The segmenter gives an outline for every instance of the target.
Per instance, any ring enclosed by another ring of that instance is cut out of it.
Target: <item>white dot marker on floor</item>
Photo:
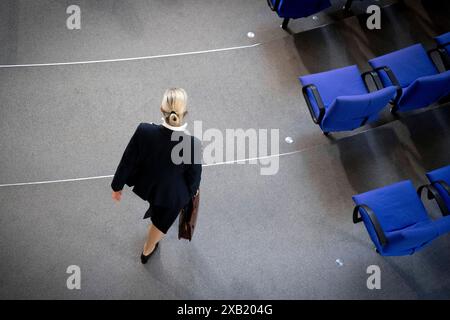
[[[313,21],[314,20],[318,20],[319,19],[318,16],[314,15],[315,16],[312,16]]]
[[[343,266],[343,262],[339,259],[336,259],[336,262],[337,266],[342,267]]]
[[[254,38],[255,36],[256,35],[252,32],[248,32],[247,35],[248,38]]]
[[[286,137],[285,140],[286,143],[291,144],[293,143],[293,139],[290,137]]]

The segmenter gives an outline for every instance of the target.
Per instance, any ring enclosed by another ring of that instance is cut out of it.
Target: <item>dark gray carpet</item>
[[[331,299],[450,298],[450,279],[448,275],[450,236],[442,237],[426,249],[412,256],[382,258],[375,253],[363,225],[353,225],[351,221],[352,195],[404,179],[412,179],[416,185],[424,183],[424,173],[428,170],[450,163],[450,149],[449,107],[447,106],[344,139],[335,144],[315,147],[299,154],[280,158],[280,172],[274,176],[260,176],[257,165],[231,165],[204,168],[203,199],[198,227],[193,243],[179,242],[173,228],[148,266],[142,266],[137,258],[144,238],[146,224],[141,219],[146,206],[128,191],[122,203],[116,206],[110,199],[109,180],[1,189],[1,267],[2,298],[111,298],[256,299],[277,298]],[[73,263],[82,269],[82,290],[70,291],[65,288],[65,268]],[[380,265],[382,273],[382,291],[371,291],[366,288],[366,267],[372,264]],[[438,217],[438,209],[430,203],[430,213]],[[341,259],[344,265],[338,268],[335,259]]]
[[[80,0],[76,1],[46,0],[31,1],[25,0],[1,0],[0,5],[0,62],[12,64],[106,59],[153,55],[202,50],[245,45],[285,36],[286,32],[279,27],[282,20],[270,10],[265,0],[211,0],[207,1],[189,0]],[[350,15],[364,12],[366,6],[356,0],[351,14],[344,14],[342,7],[346,0],[332,0],[333,7],[317,15],[319,19],[305,18],[291,21],[290,27],[294,33],[318,27],[344,18]],[[81,7],[81,31],[71,31],[66,29],[66,7],[75,3]],[[370,0],[363,4],[375,3],[385,5],[393,2],[393,0],[385,0],[378,2]],[[253,40],[246,37],[249,30],[257,34]]]
[[[404,179],[412,179],[416,185],[424,183],[424,172],[450,163],[450,105],[408,114],[396,121],[386,110],[379,122],[349,133],[337,133],[328,140],[312,122],[300,92],[297,76],[353,64],[365,71],[367,59],[418,42],[432,47],[432,37],[450,29],[449,20],[444,19],[450,5],[433,1],[407,1],[384,8],[382,31],[366,31],[361,16],[347,17],[337,11],[338,3],[315,21],[304,19],[291,22],[295,35],[288,35],[278,28],[280,20],[268,10],[264,1],[212,1],[204,6],[195,1],[115,1],[79,2],[85,13],[81,32],[72,34],[64,29],[66,3],[54,1],[5,1],[0,4],[0,37],[5,45],[0,47],[0,64],[104,59],[230,47],[262,42],[261,46],[244,50],[152,60],[90,65],[11,69],[0,69],[0,184],[104,175],[112,174],[125,145],[138,122],[160,120],[158,107],[164,88],[182,85],[191,96],[189,121],[202,120],[204,128],[280,128],[281,152],[304,151],[280,158],[280,172],[274,176],[260,176],[258,165],[229,165],[204,168],[201,215],[194,241],[190,243],[177,241],[174,227],[148,266],[142,266],[138,259],[145,235],[146,222],[140,220],[147,206],[128,191],[119,206],[110,200],[109,179],[36,186],[0,188],[0,298],[124,298],[175,299],[246,298],[331,299],[450,298],[450,278],[448,274],[450,238],[446,236],[412,257],[382,258],[375,253],[364,227],[351,223],[352,195]],[[371,291],[366,288],[366,267],[371,264],[380,265],[382,272],[382,291]],[[66,267],[73,264],[80,265],[82,272],[82,291],[66,290]],[[294,144],[284,144],[284,136],[293,136]],[[356,2],[355,13],[363,12],[363,3]],[[257,33],[255,40],[245,37],[248,30]],[[317,29],[324,21],[326,15],[332,24]],[[436,216],[436,206],[429,204],[430,211]],[[335,264],[338,258],[345,262],[341,268]]]

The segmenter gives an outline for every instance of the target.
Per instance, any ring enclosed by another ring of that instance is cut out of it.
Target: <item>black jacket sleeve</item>
[[[202,148],[201,143],[198,139],[192,138],[192,146],[193,150],[192,155],[191,164],[189,164],[187,169],[185,173],[185,178],[187,182],[191,199],[195,195],[200,186],[202,170],[202,162],[201,164],[202,156]]]
[[[200,164],[191,164],[185,174],[186,179],[190,193],[190,197],[192,198],[196,193],[200,186],[201,177],[202,169],[202,165]]]
[[[128,144],[125,150],[121,160],[119,164],[111,184],[113,191],[118,191],[122,190],[128,179],[135,168],[137,164],[139,152],[139,148],[138,139],[140,125],[139,125]]]

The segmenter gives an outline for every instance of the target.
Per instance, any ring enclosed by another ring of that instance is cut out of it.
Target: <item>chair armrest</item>
[[[359,205],[355,206],[353,213],[353,223],[357,223],[363,221],[361,217],[357,214],[361,215],[359,209],[364,209],[367,213],[370,220],[375,230],[379,243],[383,246],[387,245],[388,241],[384,232],[382,229],[380,224],[374,212],[371,208],[366,205],[362,204],[363,205]]]
[[[449,197],[450,197],[450,187],[446,182],[442,180],[439,180],[432,183],[432,186],[439,185],[446,191]],[[446,202],[442,200],[443,206],[445,206],[445,210],[443,211],[443,215],[446,216],[446,215],[450,215],[450,208],[447,207],[444,202]]]
[[[430,184],[431,185],[423,185],[418,188],[417,193],[420,198],[421,198],[423,190],[427,190],[428,191],[427,196],[429,200],[430,200],[434,199],[437,203],[444,217],[450,214],[449,210],[446,205],[444,201],[434,186]]]
[[[446,182],[442,180],[439,180],[434,182],[433,181],[432,185],[438,184],[439,185],[445,190],[446,190],[446,191],[449,195],[450,197],[450,187]]]
[[[320,124],[325,114],[325,108],[321,97],[316,86],[314,84],[311,84],[307,85],[302,88],[302,92],[308,107],[310,113],[313,120],[315,124]],[[312,93],[317,105],[319,109],[319,114],[318,119],[316,116],[310,100],[309,99],[308,93],[308,89],[310,89]]]
[[[381,67],[376,68],[372,71],[378,72],[380,71],[384,71],[394,86],[396,86],[400,87],[400,84],[398,80],[392,70],[387,66],[383,66]]]
[[[361,76],[363,80],[368,92],[370,92],[369,87],[367,81],[367,76],[370,76],[372,80],[375,85],[376,89],[379,90],[383,88],[383,86],[380,79],[378,75],[375,71],[371,70],[372,71],[368,71],[361,74]]]
[[[398,102],[401,97],[403,91],[398,80],[392,70],[387,66],[381,66],[383,67],[379,67],[373,70],[374,71],[378,73],[380,71],[384,71],[393,85],[397,88],[397,92],[396,96],[392,102],[393,105],[396,106]]]
[[[274,4],[273,4],[271,0],[267,0],[267,2],[269,6],[272,11],[276,11],[279,6],[279,4],[281,0],[276,0]]]
[[[432,56],[433,53],[435,52],[439,53],[440,56],[446,55],[447,53],[445,47],[446,46],[450,45],[450,43],[445,43],[447,44],[439,45],[435,48],[428,50],[427,53],[429,57],[433,62],[434,63]]]
[[[450,43],[445,43],[441,45],[438,45],[437,47],[427,51],[427,53],[430,59],[436,67],[437,69],[438,67],[438,66],[433,58],[432,54],[435,52],[437,52],[443,65],[446,70],[450,69],[450,63],[449,59],[450,59],[445,48],[446,46],[450,45]]]
[[[434,48],[427,51],[428,56],[431,58],[432,53],[437,52],[439,52],[441,48],[439,45],[438,46]]]

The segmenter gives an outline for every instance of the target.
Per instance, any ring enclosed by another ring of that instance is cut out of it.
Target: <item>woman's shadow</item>
[[[148,274],[152,279],[157,281],[172,295],[177,299],[219,299],[236,297],[244,295],[247,298],[258,299],[258,294],[252,288],[251,284],[245,283],[245,292],[236,292],[233,288],[240,287],[244,284],[231,281],[228,286],[219,270],[212,267],[214,258],[209,256],[206,260],[206,254],[196,242],[177,241],[174,229],[161,244],[160,248],[150,260],[145,267]],[[167,250],[164,254],[162,250]]]

